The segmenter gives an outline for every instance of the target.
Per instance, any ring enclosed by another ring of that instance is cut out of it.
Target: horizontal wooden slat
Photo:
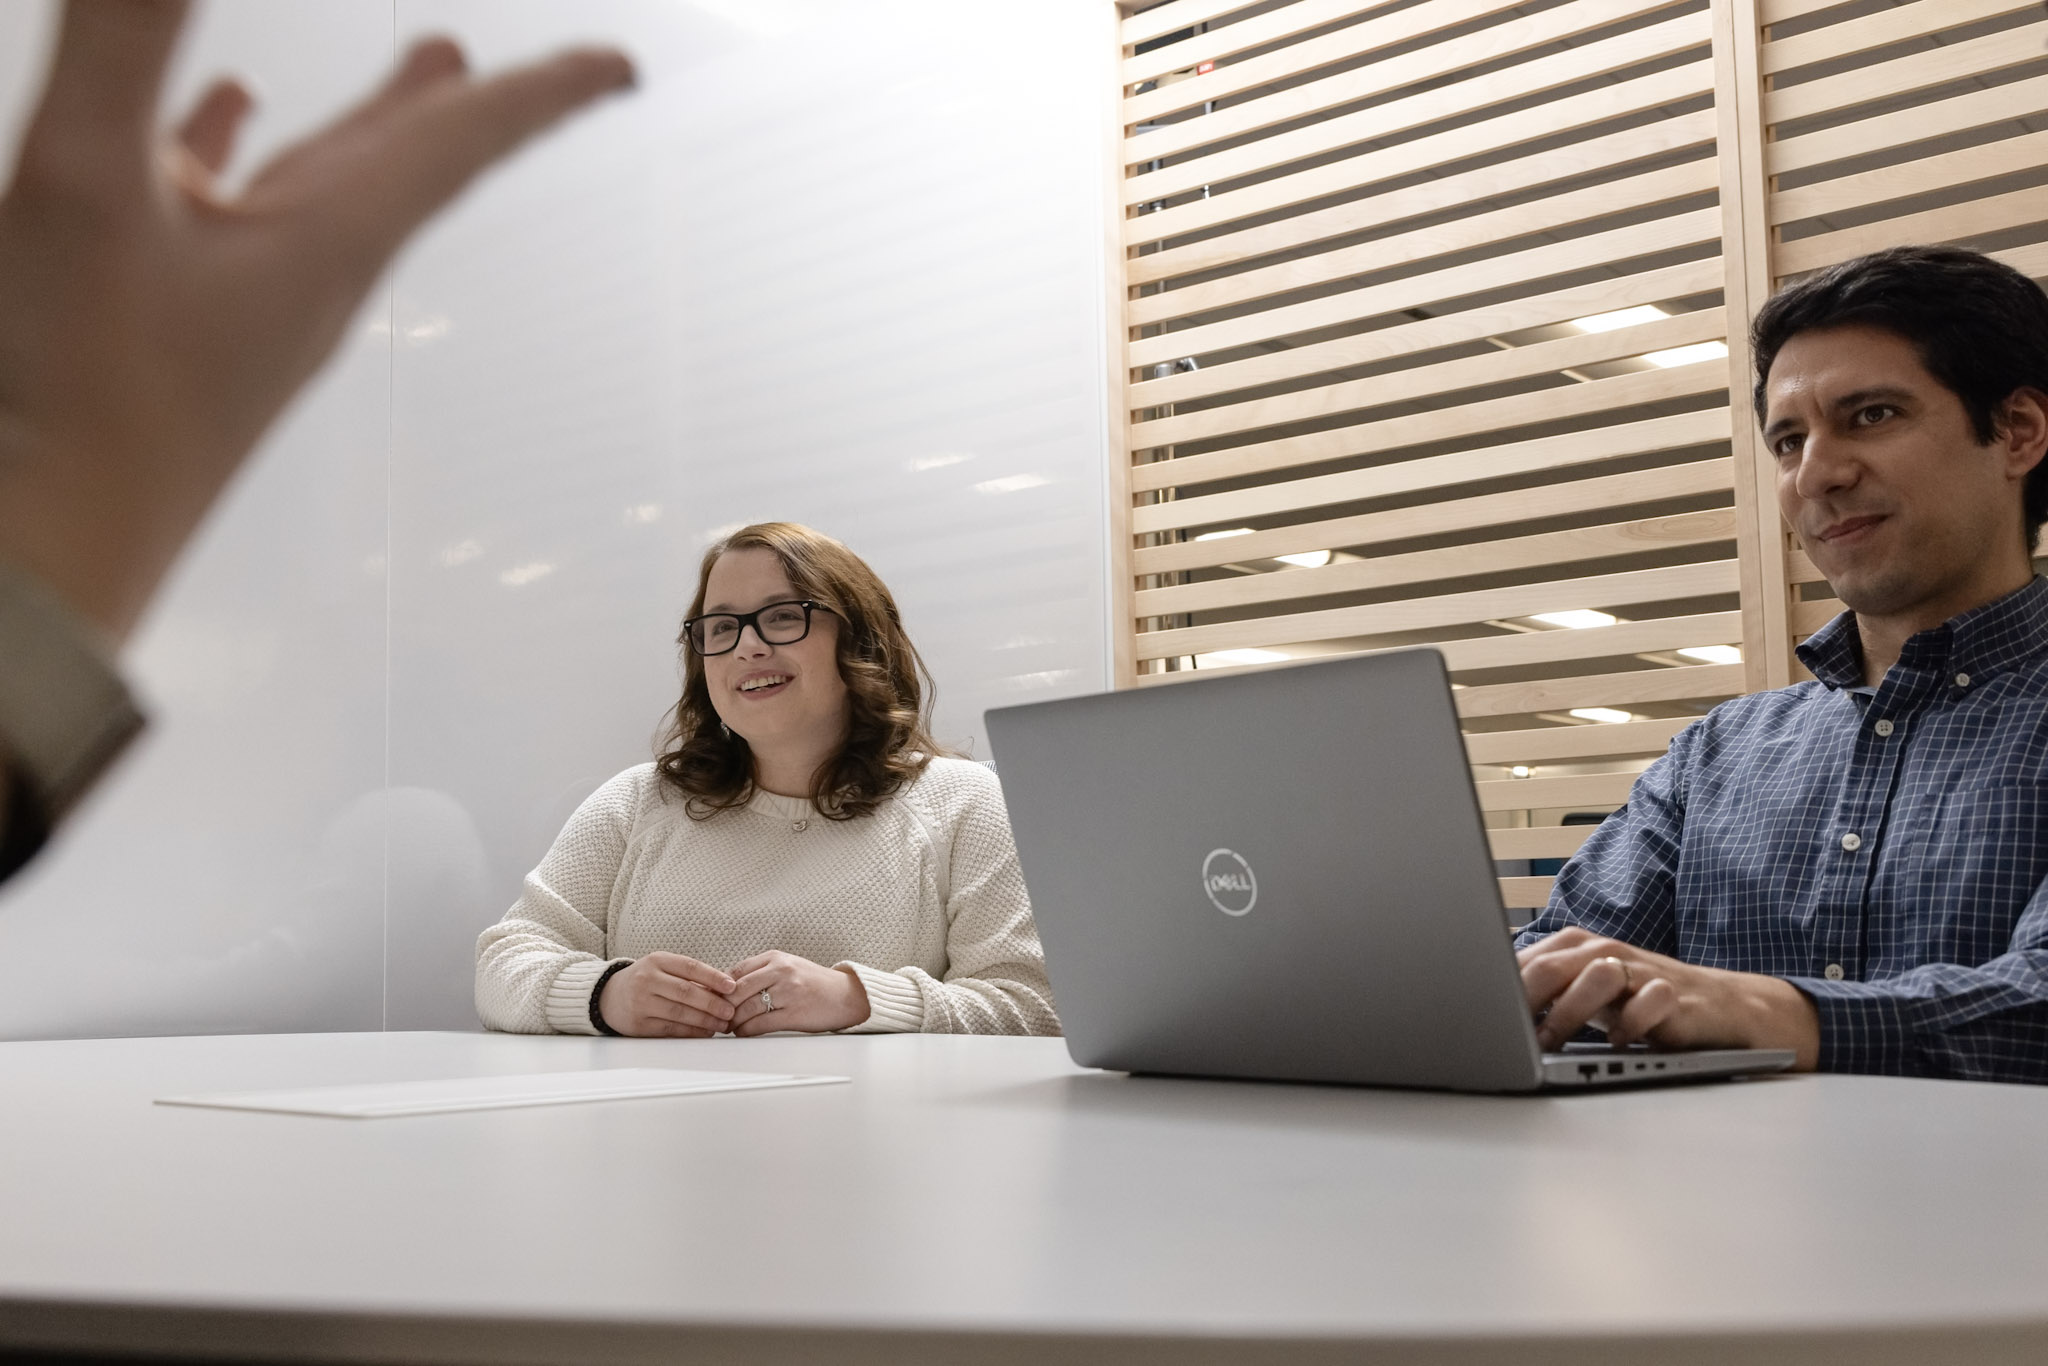
[[[1136,617],[1151,617],[1246,606],[1533,569],[1641,553],[1646,550],[1707,544],[1734,539],[1734,511],[1730,508],[1703,511],[1355,561],[1140,591],[1135,595]]]
[[[1179,154],[1204,145],[1247,136],[1269,128],[1420,83],[1454,77],[1476,65],[1489,64],[1580,36],[1608,24],[1669,8],[1680,0],[1606,0],[1599,4],[1571,4],[1516,19],[1332,75],[1310,80],[1130,138],[1125,145],[1125,163]],[[1245,68],[1269,68],[1280,78],[1341,61],[1362,51],[1361,42],[1370,43],[1372,21],[1243,63]],[[1497,12],[1511,7],[1503,3],[1474,4],[1472,0],[1435,0],[1377,21],[1391,37],[1404,31],[1430,33],[1465,21],[1460,11]],[[1259,85],[1255,72],[1233,66],[1156,93],[1179,108],[1192,108],[1206,97],[1188,98],[1183,86],[1234,85],[1241,90]],[[1156,97],[1149,95],[1127,103],[1124,122],[1134,124],[1130,106]],[[1289,158],[1275,156],[1263,164],[1276,164]]]
[[[1475,782],[1475,787],[1481,811],[1528,810],[1567,807],[1615,807],[1625,801],[1637,777],[1633,772],[1607,774],[1574,775],[1549,778],[1507,779]]]
[[[1764,92],[1763,117],[1768,125],[1805,118],[1895,96],[1910,94],[2040,59],[2048,35],[2048,22],[1943,45],[1837,75]]]
[[[1523,0],[1435,0],[1370,19],[1270,52],[1219,65],[1214,70],[1124,99],[1121,121],[1127,126],[1173,114],[1311,71],[1440,33],[1445,29],[1479,21],[1517,7]],[[1235,114],[1265,101],[1239,101],[1229,112]],[[1270,121],[1236,126],[1239,133],[1269,126]],[[1344,7],[1354,14],[1366,7],[1357,0]],[[1395,88],[1391,79],[1378,88]],[[1316,8],[1327,8],[1330,0],[1322,0]],[[1329,101],[1312,107],[1327,108]]]
[[[1472,497],[1438,499],[1414,506],[1314,520],[1222,539],[1141,548],[1133,553],[1133,573],[1142,576],[1336,548],[1354,548],[1456,532],[1471,531],[1603,508],[1620,508],[1732,490],[1732,460],[1717,459],[1591,478],[1563,480],[1532,488]],[[1166,614],[1164,609],[1137,613],[1144,616]]]
[[[1773,267],[1782,276],[1816,269],[1891,246],[1955,240],[2048,221],[2048,192],[2034,187],[1878,221],[1848,229],[1805,237],[1783,243],[1774,254]]]
[[[1516,731],[1471,733],[1466,736],[1467,758],[1473,764],[1540,763],[1610,757],[1662,754],[1674,736],[1697,718],[1666,718],[1618,724],[1561,725]]]
[[[1659,304],[1720,288],[1723,267],[1717,259],[1705,259],[1667,268],[1601,280],[1544,293],[1239,360],[1229,364],[1131,384],[1128,389],[1132,409],[1153,408],[1229,390],[1385,361],[1441,348],[1495,338],[1533,328],[1558,325],[1589,316],[1647,304]]]
[[[1135,465],[1130,472],[1134,494],[1265,473],[1359,455],[1386,454],[1418,445],[1482,435],[1535,423],[1582,418],[1614,410],[1710,393],[1727,387],[1727,375],[1702,366],[1684,366],[1623,375],[1586,383],[1565,383],[1545,390],[1260,442],[1175,459]]]
[[[1768,174],[1774,176],[2038,114],[2048,109],[2048,76],[2039,76],[1992,87],[1763,145]]]
[[[1525,909],[1540,910],[1547,905],[1552,889],[1554,879],[1549,877],[1514,877],[1498,879],[1503,905],[1506,909]]]
[[[1596,707],[1621,708],[1635,704],[1727,697],[1744,692],[1746,672],[1741,664],[1696,665],[1463,688],[1454,697],[1460,717],[1523,715]]]
[[[1126,361],[1132,368],[1235,348],[1293,334],[1385,315],[1525,283],[1531,285],[1546,278],[1718,240],[1719,209],[1709,207],[1516,251],[1455,267],[1443,268],[1338,294],[1268,309],[1243,317],[1198,325],[1130,342]]]
[[[1849,0],[1760,0],[1758,7],[1759,22],[1762,26],[1767,27],[1845,4]]]
[[[1318,210],[1126,259],[1125,282],[1132,286],[1216,268],[1260,256],[1299,249],[1337,237],[1535,189],[1592,172],[1711,144],[1715,127],[1712,110],[1704,110],[1573,143]]]
[[[1576,449],[1564,438],[1546,438],[1494,451],[1479,451],[1272,484],[1134,508],[1131,531],[1144,534],[1338,506],[1405,491],[1444,488],[1520,473],[1566,470],[1663,448],[1663,440],[1647,446],[1629,436],[1654,422],[1677,449],[1692,444],[1689,435],[1709,425],[1654,418],[1648,422],[1584,433],[1584,445]],[[1288,550],[1267,550],[1292,529],[1282,527],[1200,544],[1210,552],[1191,565],[1186,555],[1170,557],[1178,568],[1200,567],[1299,551],[1348,547],[1440,533],[1420,528],[1444,506],[1476,527],[1603,507],[1617,507],[1729,488],[1727,461],[1715,459],[1594,479],[1562,480],[1542,487],[1353,515],[1358,522],[1346,537]],[[1146,573],[1168,572],[1150,566],[1170,560],[1157,555],[1144,561]],[[1474,457],[1467,466],[1458,461],[1467,453]]]
[[[1434,646],[1454,676],[1471,670],[1542,665],[1611,658],[1711,644],[1733,644],[1740,638],[1740,614],[1734,611],[1638,621],[1622,621],[1613,626],[1568,630],[1518,631],[1438,642]],[[1138,676],[1139,686],[1152,686],[1382,652],[1363,649],[1339,651],[1284,663],[1221,666]],[[1587,754],[1627,754],[1637,750],[1596,748]],[[1561,752],[1539,757],[1564,757]],[[1526,733],[1547,736],[1546,730]]]
[[[2040,165],[2048,158],[2048,131],[1940,153],[1936,155],[1811,184],[1770,195],[1767,207],[1768,221],[1773,225],[1889,202],[2006,175],[2021,166]]]
[[[1568,228],[1615,213],[1618,205],[1637,212],[1716,188],[1715,163],[1700,158],[1681,165],[1374,240],[1358,246],[1317,254],[1129,300],[1125,320],[1134,327],[1165,323],[1207,311],[1265,299],[1299,289],[1393,269],[1440,256]]]
[[[1355,14],[1360,7],[1358,0],[1302,0],[1224,25],[1181,42],[1126,58],[1120,75],[1127,86],[1161,75],[1286,39]],[[1139,25],[1137,21],[1154,17],[1150,12],[1127,19],[1121,36],[1125,45],[1134,45],[1247,8],[1249,0],[1234,4],[1216,0],[1177,0],[1188,8],[1181,14],[1159,17],[1154,25]]]
[[[1598,827],[1589,825],[1553,826],[1514,828],[1489,828],[1487,834],[1491,854],[1495,859],[1552,858],[1568,858],[1575,853]]]
[[[1601,333],[1584,334],[1300,390],[1268,398],[1249,400],[1129,425],[1129,438],[1135,448],[1150,448],[1247,432],[1449,394],[1531,377],[1556,374],[1605,361],[1634,358],[1649,352],[1722,339],[1726,334],[1723,310],[1713,307]],[[1704,362],[1726,375],[1725,357]]]
[[[1483,79],[1468,80],[1321,120],[1232,149],[1194,158],[1120,181],[1125,204],[1134,205],[1244,178],[1273,168],[1428,126],[1432,123],[1544,93],[1703,45],[1709,38],[1708,16],[1702,11],[1488,73]],[[1125,157],[1132,164],[1158,156],[1146,144],[1158,146],[1169,130],[1127,139]]]
[[[1795,585],[1812,582],[1822,582],[1826,578],[1802,550],[1792,549],[1787,552],[1787,582]]]
[[[1192,627],[1136,633],[1136,658],[1145,659],[1312,641],[1428,630],[1545,612],[1623,607],[1641,603],[1729,594],[1738,590],[1735,562],[1717,561],[1470,592],[1422,597],[1376,604],[1260,617]]]
[[[1128,245],[1162,241],[1364,186],[1557,137],[1704,94],[1712,89],[1712,61],[1699,61],[1441,132],[1424,135],[1391,147],[1355,155],[1206,198],[1126,218],[1123,235]]]
[[[1769,77],[1814,63],[1846,57],[1958,27],[2022,11],[2039,11],[2039,0],[1940,0],[1936,3],[1915,3],[1763,44],[1758,55],[1760,74]]]
[[[1166,0],[1123,18],[1119,26],[1120,41],[1125,45],[1137,45],[1247,7],[1257,0]],[[1328,8],[1338,13],[1347,7],[1347,0],[1322,0],[1320,5],[1302,4],[1299,8]]]

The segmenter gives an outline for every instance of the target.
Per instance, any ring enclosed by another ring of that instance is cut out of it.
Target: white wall
[[[894,588],[940,682],[940,736],[977,747],[985,707],[1106,685],[1104,150],[1114,78],[1110,7],[1093,0],[1043,0],[1020,28],[1014,6],[946,0],[399,0],[214,0],[180,58],[179,93],[226,66],[253,76],[264,103],[251,140],[272,147],[375,78],[400,40],[453,31],[485,67],[588,35],[623,41],[641,62],[642,90],[579,121],[489,179],[409,249],[325,376],[275,433],[186,560],[130,655],[158,722],[49,856],[0,895],[0,1034],[15,1036],[258,1029],[470,1027],[469,951],[579,799],[611,773],[640,760],[677,687],[673,639],[703,545],[722,527],[772,516],[812,522],[864,553]],[[0,6],[0,126],[10,150],[49,24],[46,4]]]

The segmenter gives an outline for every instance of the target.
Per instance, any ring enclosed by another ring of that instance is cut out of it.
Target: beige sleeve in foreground
[[[950,866],[950,896],[946,906],[948,969],[943,982],[914,966],[889,973],[849,962],[867,990],[872,1012],[868,1021],[846,1032],[906,1032],[1055,1035],[1061,1031],[1044,967],[1044,960],[1000,789],[992,775],[969,785],[961,815],[953,827]]]
[[[641,788],[637,768],[612,778],[575,811],[538,867],[526,876],[520,898],[501,921],[484,931],[478,940],[474,998],[479,1016],[488,1029],[527,1033],[596,1033],[589,1021],[590,991],[609,960],[605,957],[609,901],[621,866]]]

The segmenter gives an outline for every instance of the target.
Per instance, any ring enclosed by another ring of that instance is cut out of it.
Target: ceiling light
[[[1198,542],[1211,541],[1253,534],[1253,528],[1240,527],[1203,533],[1192,538]]]
[[[1729,353],[1725,341],[1710,341],[1701,343],[1647,353],[1642,358],[1653,365],[1662,368],[1674,368],[1716,359],[1725,359]]]
[[[1616,724],[1630,722],[1636,718],[1630,713],[1622,710],[1608,708],[1591,707],[1573,709],[1568,713],[1574,717],[1597,723]]]
[[[1738,664],[1744,661],[1739,647],[1727,645],[1713,645],[1712,646],[1688,647],[1679,649],[1675,652],[1681,657],[1709,664]]]
[[[1278,561],[1301,567],[1319,567],[1329,564],[1333,553],[1328,549],[1276,556]]]
[[[1250,665],[1279,662],[1291,658],[1287,654],[1264,649],[1235,649],[1195,655],[1196,668]]]
[[[1643,305],[1589,316],[1573,320],[1568,324],[1587,333],[1600,333],[1659,320],[1671,316],[1668,312],[1653,305]]]
[[[1608,613],[1590,610],[1571,610],[1533,615],[1532,620],[1563,628],[1584,629],[1617,625],[1618,618]]]
[[[1533,775],[1534,769],[1527,765],[1513,765],[1509,771],[1512,778],[1519,779],[1527,779]]]

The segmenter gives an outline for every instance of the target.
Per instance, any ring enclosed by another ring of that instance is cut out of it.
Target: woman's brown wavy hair
[[[703,612],[709,574],[719,558],[729,552],[759,548],[775,554],[797,594],[830,609],[838,617],[837,664],[849,695],[851,719],[843,748],[816,776],[810,799],[827,819],[846,820],[869,814],[943,751],[931,738],[929,716],[937,691],[929,671],[906,634],[893,596],[872,569],[841,542],[796,523],[772,522],[747,526],[719,540],[706,551],[686,620]],[[711,701],[702,658],[678,635],[684,664],[684,688],[663,737],[657,765],[664,780],[686,797],[688,814],[696,820],[748,802],[754,794],[753,759],[744,738],[726,732]]]

